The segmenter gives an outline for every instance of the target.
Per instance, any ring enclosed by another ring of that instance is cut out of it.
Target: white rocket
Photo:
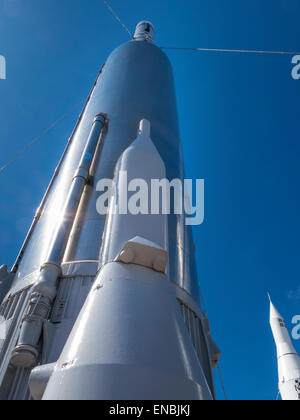
[[[283,401],[284,400],[300,400],[300,358],[293,345],[284,320],[275,307],[270,298],[270,322],[277,349],[278,362],[279,380],[279,390]]]

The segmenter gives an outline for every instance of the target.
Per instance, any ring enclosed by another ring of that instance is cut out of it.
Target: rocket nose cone
[[[270,301],[270,320],[276,319],[280,319],[284,320],[283,319],[281,315],[278,311],[273,304],[271,300]]]
[[[154,40],[154,27],[152,23],[148,21],[143,21],[139,23],[138,24],[135,31],[134,38],[134,39],[139,40],[151,41],[152,43]]]
[[[144,119],[140,121],[139,130],[139,135],[144,135],[148,137],[150,137],[151,133],[151,124],[148,120]]]

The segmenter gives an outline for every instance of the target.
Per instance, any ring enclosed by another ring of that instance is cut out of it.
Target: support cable
[[[114,17],[121,25],[130,36],[133,40],[134,38],[134,36],[133,35],[127,27],[120,18],[107,1],[108,0],[103,0],[104,3],[108,9],[112,14]]]
[[[222,388],[224,395],[226,401],[228,401],[228,399],[224,383],[221,371],[220,365],[219,362],[217,366],[219,375]]]
[[[58,123],[65,119],[67,116],[71,114],[71,112],[86,100],[86,98],[83,98],[73,106],[53,123],[36,137],[31,141],[28,143],[5,163],[0,167],[0,172],[1,172],[5,169],[19,157],[25,153],[30,147],[36,143],[50,131],[55,127],[59,124]]]
[[[177,47],[166,47],[162,46],[159,48],[167,50],[176,50],[189,51],[210,52],[217,52],[238,53],[242,53],[263,54],[270,54],[289,55],[300,55],[300,52],[282,51],[271,51],[253,50],[249,50],[229,49],[218,49],[198,48]]]

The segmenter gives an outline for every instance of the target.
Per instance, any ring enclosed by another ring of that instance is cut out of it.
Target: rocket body
[[[273,304],[274,303],[270,302],[270,323],[277,349],[279,382],[279,389],[283,400],[300,400],[300,358],[293,345],[284,320]]]
[[[42,399],[78,399],[80,394],[87,399],[148,398],[214,399],[212,370],[220,353],[211,336],[201,307],[192,236],[190,226],[186,226],[184,215],[171,213],[167,215],[115,215],[111,210],[105,216],[97,210],[99,180],[112,179],[121,191],[121,172],[126,168],[129,181],[139,177],[150,182],[152,178],[184,179],[184,172],[172,68],[167,56],[153,42],[153,27],[148,21],[138,25],[135,39],[117,48],[108,58],[95,84],[43,200],[14,268],[12,284],[0,308],[0,314],[7,327],[7,338],[0,342],[0,399]],[[95,138],[95,117],[105,118],[105,123]],[[135,142],[141,120],[141,132],[146,128],[147,134],[142,142]],[[60,219],[68,207],[68,230]],[[132,387],[126,390],[126,378],[130,374],[132,378]],[[87,156],[86,147],[91,138],[93,147]],[[71,186],[81,184],[70,196]],[[90,375],[91,366],[95,368],[96,375]],[[32,386],[30,395],[29,384],[30,375]]]

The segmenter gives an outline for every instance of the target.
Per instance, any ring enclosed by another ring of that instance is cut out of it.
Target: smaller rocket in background
[[[300,358],[293,345],[284,320],[272,303],[270,296],[269,295],[270,303],[270,323],[277,349],[279,378],[279,390],[283,401],[284,400],[300,400]]]

